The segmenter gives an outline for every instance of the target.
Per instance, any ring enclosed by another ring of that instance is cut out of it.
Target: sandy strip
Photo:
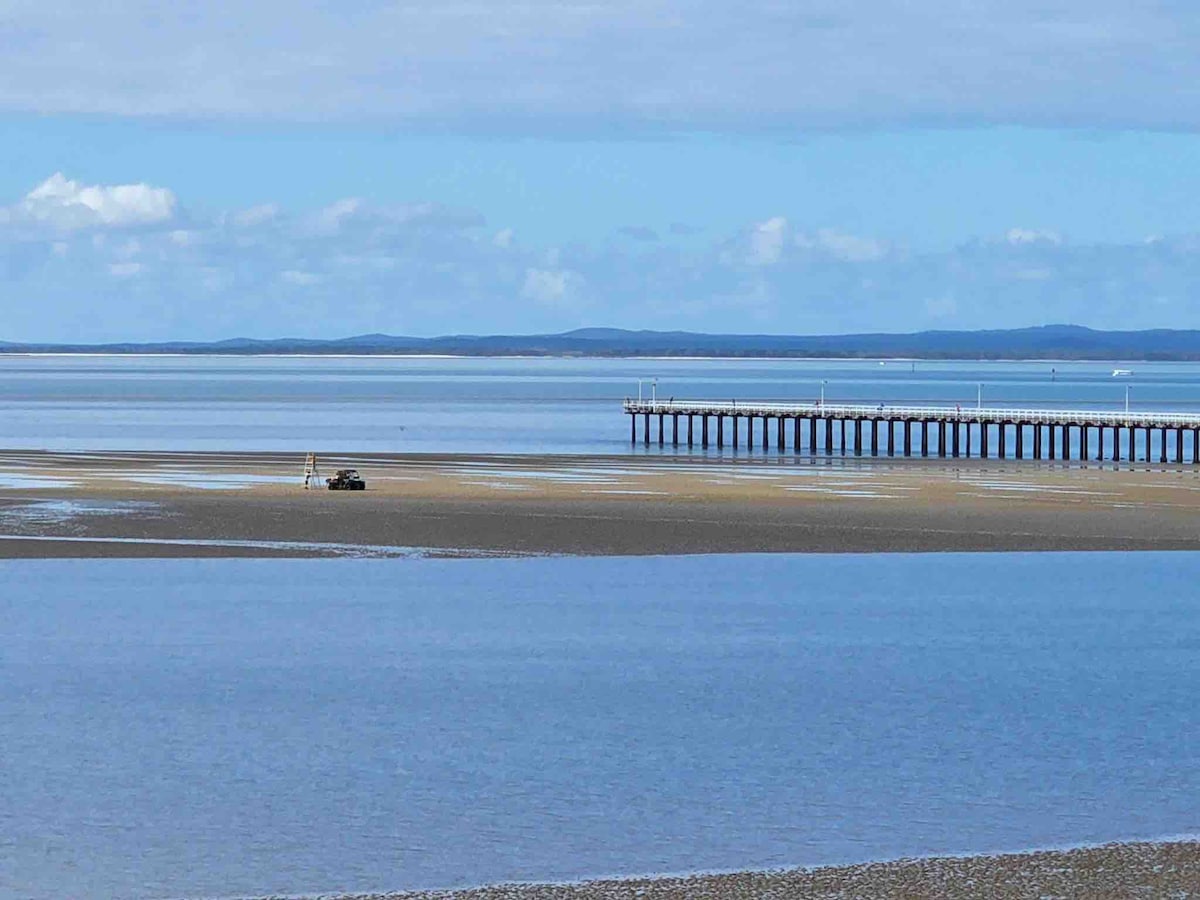
[[[439,891],[341,896],[341,900],[592,900],[711,900],[730,898],[760,898],[810,900],[895,900],[902,898],[926,898],[1010,900],[1044,898],[1068,900],[1124,900],[1131,898],[1200,898],[1200,842],[1183,842],[1114,844],[1089,848],[988,856],[930,858],[800,870],[595,881],[561,885],[502,885],[457,891]]]
[[[301,485],[302,455],[235,453],[67,453],[0,451],[0,557],[267,555],[354,555],[353,548],[410,548],[466,554],[666,554],[737,552],[814,552],[1052,550],[1200,550],[1200,467],[979,461],[665,457],[617,456],[323,456],[325,474],[341,466],[356,467],[369,482],[365,493],[305,491]]]

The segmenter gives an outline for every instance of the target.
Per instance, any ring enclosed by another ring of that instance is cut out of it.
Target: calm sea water
[[[1200,558],[1193,554],[1069,554],[400,561],[38,561],[0,563],[0,898],[219,896],[392,888],[736,867],[761,867],[1159,836],[1200,830],[1200,752],[1194,689],[1200,681]]]
[[[1132,377],[1112,378],[1114,363],[896,362],[853,361],[475,359],[0,356],[0,447],[30,449],[284,450],[340,452],[660,452],[630,447],[628,423],[619,406],[624,397],[638,394],[638,379],[658,378],[658,397],[816,401],[823,381],[828,402],[976,404],[981,391],[986,405],[1117,409],[1123,407],[1127,385],[1135,408],[1200,410],[1200,364],[1118,364],[1134,371]]]

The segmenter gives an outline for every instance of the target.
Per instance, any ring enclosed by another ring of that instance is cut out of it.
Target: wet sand
[[[323,475],[343,466],[356,467],[368,481],[367,492],[304,491],[301,481],[303,455],[254,453],[63,453],[0,451],[0,557],[449,555],[668,554],[739,552],[887,552],[1034,550],[1200,550],[1200,468],[1190,466],[1065,464],[968,460],[876,460],[749,457],[736,460],[626,456],[322,456]]]
[[[1050,897],[1065,900],[1112,900],[1134,898],[1200,898],[1200,843],[1190,842],[1115,844],[1089,848],[989,856],[951,857],[896,861],[814,869],[596,881],[562,885],[502,885],[465,890],[359,895],[345,895],[345,900],[509,900],[676,900],[760,898],[810,900],[898,900],[902,898],[988,898],[992,900],[1031,900]]]

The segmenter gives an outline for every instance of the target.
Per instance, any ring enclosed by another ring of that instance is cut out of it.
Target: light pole
[[[1125,393],[1125,413],[1128,418],[1129,413],[1130,391],[1130,386],[1126,384]]]
[[[824,393],[825,385],[827,384],[827,380],[821,380],[820,385],[820,406],[824,408],[824,399],[825,401]]]
[[[651,383],[652,389],[652,403],[656,403],[656,396],[657,378],[653,378]]]
[[[982,387],[984,386],[980,383],[977,388],[977,409],[981,410],[982,406]]]

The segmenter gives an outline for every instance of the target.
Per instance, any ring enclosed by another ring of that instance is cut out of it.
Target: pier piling
[[[700,419],[699,444],[706,449],[710,446],[710,419],[715,418],[717,447],[726,446],[725,419],[729,418],[733,448],[739,447],[743,419],[747,449],[755,448],[757,420],[761,420],[761,449],[771,451],[771,424],[774,419],[776,451],[788,450],[787,420],[792,420],[791,451],[817,455],[823,444],[824,454],[863,455],[879,456],[916,455],[914,425],[919,431],[921,457],[974,458],[978,431],[978,458],[1008,458],[1010,426],[1015,436],[1014,459],[1071,460],[1076,452],[1080,461],[1105,460],[1107,439],[1111,440],[1110,459],[1200,465],[1200,413],[1033,410],[940,407],[726,403],[699,401],[625,401],[625,411],[630,417],[630,442],[649,446],[655,433],[651,418],[657,418],[657,444],[665,447],[669,415],[672,446],[679,447],[684,440],[679,418],[686,415],[686,444],[690,449],[696,442],[696,417]],[[1026,442],[1031,437],[1030,456],[1026,457]]]

